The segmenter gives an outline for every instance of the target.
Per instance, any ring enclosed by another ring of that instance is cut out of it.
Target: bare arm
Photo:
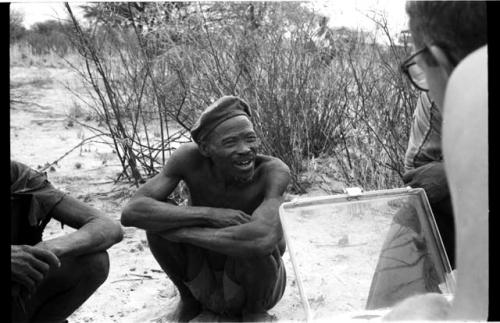
[[[283,200],[283,195],[290,180],[290,176],[288,168],[285,164],[280,161],[273,161],[266,171],[264,175],[266,183],[266,190],[264,199],[260,206],[255,210],[249,223],[219,229],[194,227],[181,229],[163,233],[162,236],[169,240],[192,244],[224,254],[236,257],[251,257],[267,255],[274,251],[278,243],[282,240],[283,234],[281,224],[279,218],[279,207]]]
[[[134,226],[146,230],[154,232],[158,232],[186,227],[199,226],[221,226],[232,225],[247,222],[249,218],[242,212],[233,211],[231,216],[228,216],[226,223],[215,224],[213,220],[217,218],[213,214],[230,213],[226,210],[208,207],[178,206],[166,202],[166,198],[172,193],[182,178],[186,168],[191,167],[193,156],[192,148],[185,146],[178,148],[171,156],[161,173],[158,174],[142,186],[131,199],[122,212],[121,221],[124,226]]]
[[[105,250],[121,240],[123,236],[122,230],[120,224],[106,216],[96,209],[85,204],[76,199],[66,195],[54,208],[51,212],[51,216],[57,220],[78,230],[71,233],[52,239],[43,241],[35,246],[49,250],[59,257],[64,256],[76,256]]]

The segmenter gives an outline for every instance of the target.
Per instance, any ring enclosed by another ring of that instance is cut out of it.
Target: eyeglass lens
[[[410,75],[413,82],[420,88],[426,90],[428,89],[428,86],[425,75],[422,69],[416,64],[412,64],[411,66],[408,66],[408,71]]]

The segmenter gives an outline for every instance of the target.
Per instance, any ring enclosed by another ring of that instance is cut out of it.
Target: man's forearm
[[[144,197],[129,203],[122,213],[121,221],[124,226],[134,226],[149,231],[158,232],[186,227],[199,226],[210,226],[210,217],[212,216],[214,209],[209,207],[198,207],[182,206],[182,207],[165,202],[158,201],[151,198],[144,198]]]
[[[106,250],[117,242],[121,241],[123,234],[120,225],[109,220],[95,219],[84,225],[74,232],[52,239],[47,240],[40,242],[37,246],[50,250],[58,257],[69,256],[77,256]]]
[[[233,257],[250,257],[263,256],[271,253],[277,245],[277,243],[280,239],[278,230],[271,232],[255,222],[241,225],[217,229],[204,227],[192,227],[169,231],[158,234],[169,241],[183,243],[187,243]]]

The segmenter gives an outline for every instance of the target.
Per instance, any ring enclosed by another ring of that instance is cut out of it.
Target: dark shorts
[[[228,273],[229,268],[234,268],[234,262],[239,261],[228,256],[223,270],[215,270],[210,267],[210,263],[205,256],[199,273],[194,279],[184,283],[188,287],[195,298],[202,303],[205,308],[215,313],[231,315],[238,315],[242,310],[245,304],[245,291],[239,284],[229,277],[234,275]],[[286,285],[286,273],[284,264],[280,256],[272,255],[268,257],[273,257],[277,260],[278,268],[277,279],[269,285],[269,289],[265,294],[269,296],[262,300],[265,310],[270,309],[276,305],[283,295]]]

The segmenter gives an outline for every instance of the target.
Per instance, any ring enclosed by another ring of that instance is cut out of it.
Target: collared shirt
[[[407,149],[405,156],[405,170],[410,170],[434,161],[442,161],[443,157],[442,154],[441,139],[442,117],[441,113],[435,103],[431,101],[427,93],[423,92],[418,99],[414,113],[412,126],[410,132],[410,136]]]

